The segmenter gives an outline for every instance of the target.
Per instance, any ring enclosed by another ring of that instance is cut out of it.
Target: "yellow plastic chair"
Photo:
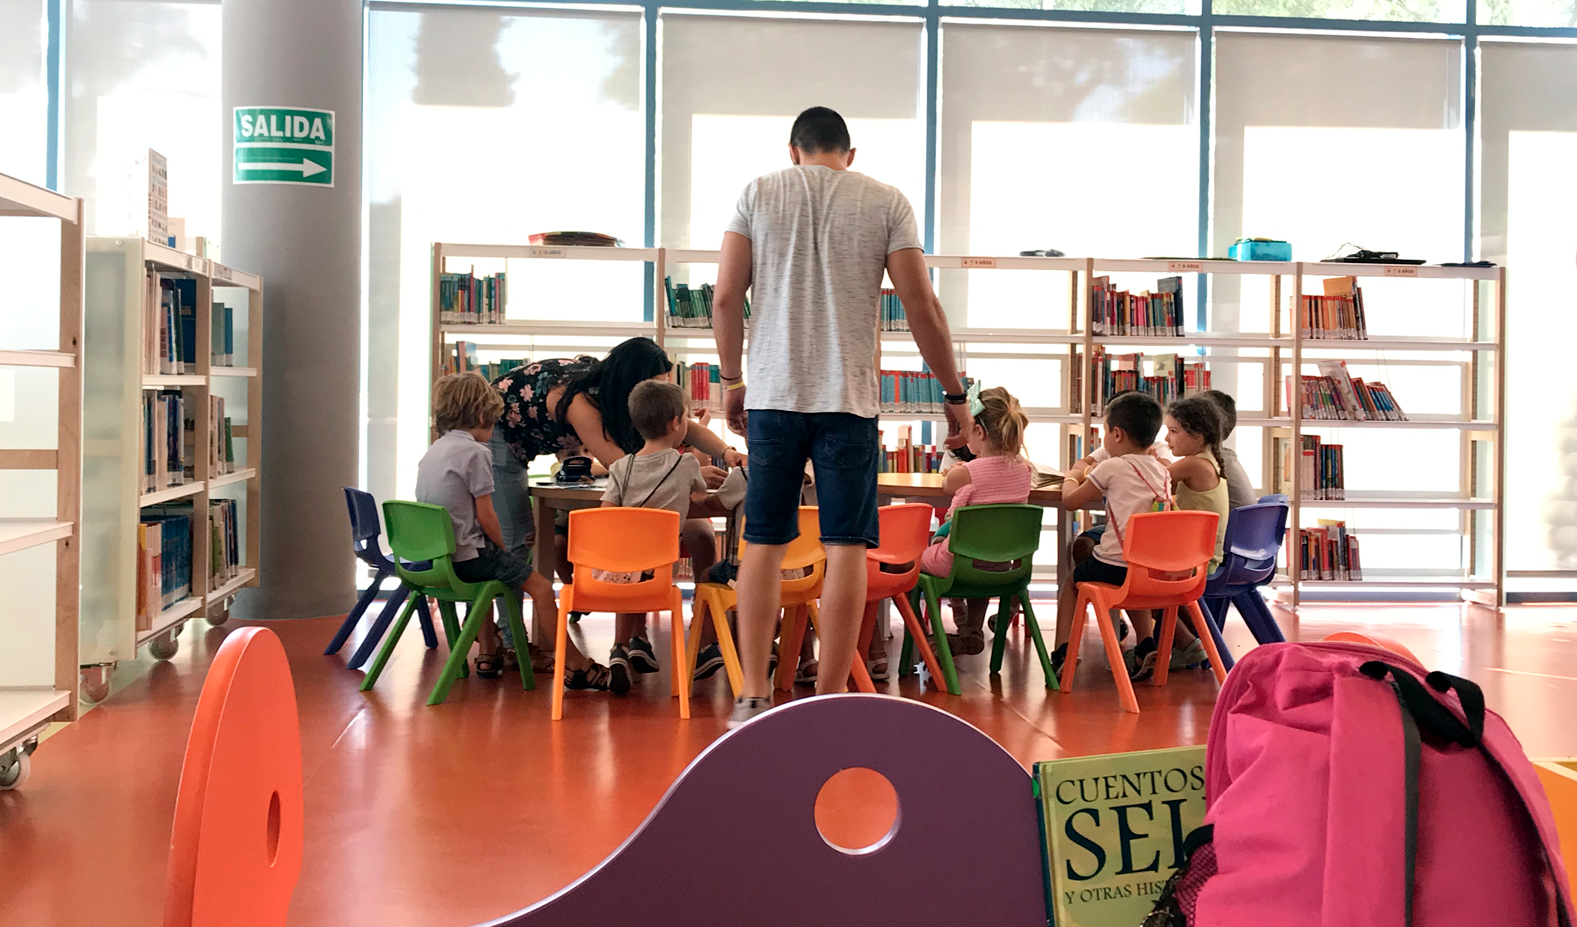
[[[785,611],[780,638],[777,688],[790,689],[803,636],[806,612],[813,622],[820,621],[814,601],[820,597],[825,571],[826,553],[819,540],[819,513],[816,507],[800,507],[799,512],[799,536],[788,544],[782,566],[783,570],[810,569],[803,578],[782,581],[782,604]],[[726,617],[728,611],[735,609],[737,601],[735,590],[727,585],[699,582],[696,586],[686,665],[688,673],[693,673],[698,654],[703,620],[710,620],[715,629],[733,694],[737,698],[743,690],[743,674],[735,644]],[[740,552],[747,545],[741,539]]]
[[[668,611],[671,616],[673,694],[680,700],[680,718],[689,719],[690,665],[682,662],[685,651],[682,594],[672,579],[673,568],[679,557],[679,515],[671,510],[618,507],[577,510],[570,513],[567,558],[574,567],[573,581],[563,587],[560,597],[556,639],[555,681],[552,698],[552,721],[562,719],[568,626],[570,612],[602,612],[625,613]],[[594,578],[593,570],[620,573],[653,573],[650,579],[634,583],[610,583]]]

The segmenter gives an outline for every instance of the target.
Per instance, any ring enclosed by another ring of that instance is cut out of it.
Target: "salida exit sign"
[[[274,183],[334,186],[334,111],[284,106],[249,106],[234,108],[234,183]]]

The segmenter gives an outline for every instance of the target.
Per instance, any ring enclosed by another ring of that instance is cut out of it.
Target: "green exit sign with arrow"
[[[332,111],[294,107],[253,106],[234,108],[234,183],[272,183],[334,186],[334,115]]]

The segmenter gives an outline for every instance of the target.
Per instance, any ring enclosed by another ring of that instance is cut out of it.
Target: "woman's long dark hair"
[[[614,347],[604,359],[587,365],[569,381],[555,411],[555,417],[561,422],[567,422],[566,414],[576,395],[584,394],[601,413],[604,435],[628,454],[637,452],[645,444],[632,423],[628,406],[629,393],[642,381],[668,373],[672,368],[672,363],[659,345],[648,337],[634,337]]]

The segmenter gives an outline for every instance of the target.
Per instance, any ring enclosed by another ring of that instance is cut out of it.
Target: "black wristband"
[[[968,403],[968,397],[967,393],[957,393],[955,394],[944,394],[944,399],[945,403],[953,405],[962,405]]]

